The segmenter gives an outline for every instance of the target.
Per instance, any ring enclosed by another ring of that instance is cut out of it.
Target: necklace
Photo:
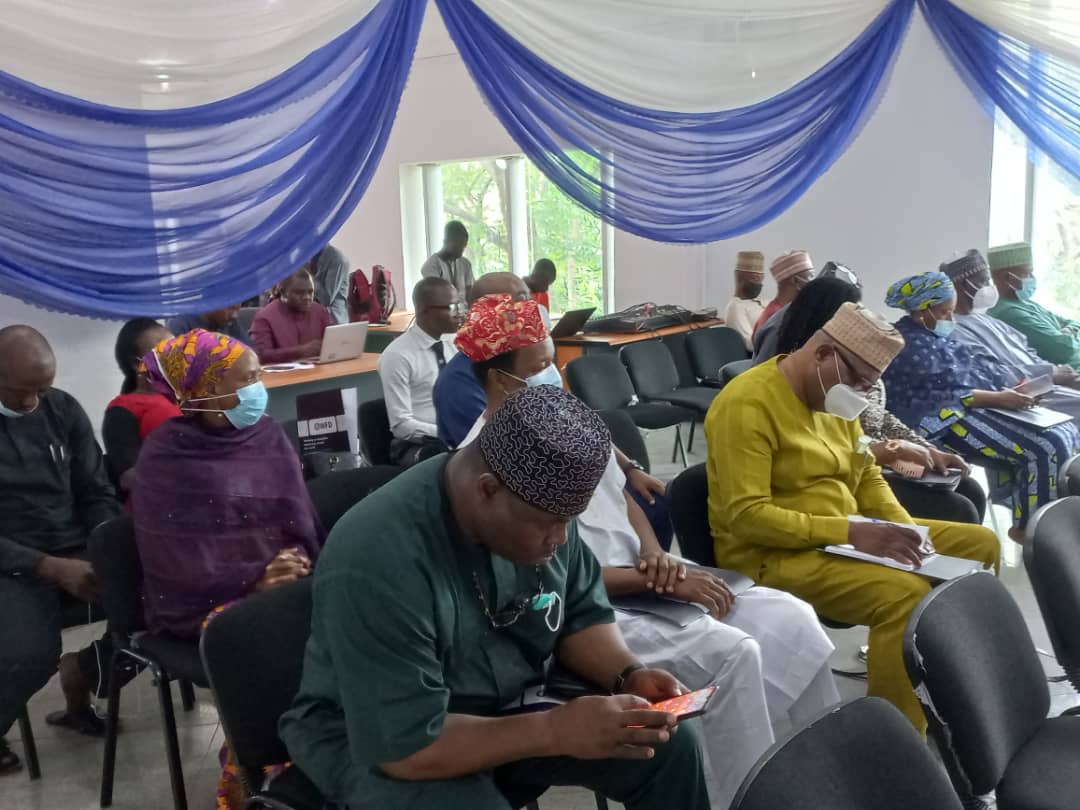
[[[520,597],[514,604],[500,611],[492,612],[482,587],[478,573],[474,567],[472,571],[473,580],[482,610],[494,629],[498,630],[511,626],[521,618],[530,605],[540,599],[543,593],[543,584],[541,576],[541,568],[538,564],[535,568],[537,587],[535,593],[529,596]]]

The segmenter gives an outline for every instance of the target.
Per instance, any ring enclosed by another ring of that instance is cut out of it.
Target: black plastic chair
[[[722,387],[725,383],[721,376],[721,369],[729,363],[748,359],[749,354],[742,336],[735,330],[729,327],[721,326],[698,330],[688,333],[686,337],[686,349],[693,371],[700,384],[718,388]]]
[[[621,359],[627,367],[634,388],[641,399],[647,402],[660,401],[687,408],[694,412],[696,418],[692,421],[686,450],[692,451],[696,422],[704,418],[717,394],[717,389],[704,386],[682,387],[674,360],[668,347],[661,340],[648,340],[624,346],[620,352]]]
[[[1075,810],[1080,794],[1080,716],[1047,717],[1050,701],[1045,675],[1021,611],[1000,581],[988,572],[977,572],[939,586],[921,601],[909,619],[904,638],[905,665],[956,790],[965,803],[974,804],[976,797],[995,792],[998,810]]]
[[[724,386],[737,376],[753,367],[754,363],[753,359],[744,359],[726,363],[720,370],[721,382]]]
[[[1069,495],[1074,496],[1080,496],[1080,454],[1069,459],[1061,468],[1061,474],[1064,479],[1065,488]]]
[[[681,455],[684,467],[686,460],[681,433],[681,423],[694,421],[695,411],[683,407],[660,402],[638,403],[633,384],[625,367],[615,354],[589,354],[574,359],[565,367],[565,375],[570,391],[596,411],[624,410],[639,428],[653,430],[675,427],[676,434],[672,457],[672,463]]]
[[[145,631],[142,601],[142,569],[130,516],[123,516],[97,526],[89,537],[89,552],[99,584],[102,602],[114,643],[114,652],[111,667],[100,802],[101,808],[109,807],[112,803],[119,711],[120,685],[119,670],[125,658],[150,668],[157,687],[175,810],[186,810],[187,804],[171,690],[171,681],[178,680],[184,709],[191,710],[194,706],[193,684],[206,688],[208,684],[199,654],[197,641],[164,634],[151,634]]]
[[[1025,565],[1058,662],[1073,686],[1080,692],[1080,497],[1072,496],[1048,504],[1037,511],[1027,526],[1027,543],[1024,547]]]
[[[794,735],[769,749],[746,777],[731,806],[731,810],[920,810],[961,810],[962,805],[929,749],[907,719],[887,701],[867,696],[833,708]]]
[[[358,502],[402,472],[400,467],[383,465],[331,472],[307,482],[308,491],[325,530],[329,532],[343,515]]]
[[[668,491],[671,503],[671,514],[675,532],[683,556],[701,566],[717,567],[708,513],[708,490],[707,467],[704,462],[690,467],[683,471],[669,484]]]
[[[642,466],[648,473],[651,468],[646,445],[643,437],[630,415],[623,410],[615,409],[598,412],[610,431],[613,444],[625,455]]]
[[[362,452],[371,465],[391,465],[390,452],[393,435],[391,431],[385,401],[382,397],[361,403],[358,410],[358,425]]]
[[[61,630],[100,621],[105,618],[103,609],[99,603],[84,603],[62,594],[61,615]],[[38,780],[41,776],[40,764],[32,725],[29,715],[28,707],[24,707],[17,719],[20,731],[20,735],[28,775],[31,780]]]

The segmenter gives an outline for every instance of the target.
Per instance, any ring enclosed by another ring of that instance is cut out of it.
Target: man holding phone
[[[631,654],[613,622],[598,564],[579,539],[572,518],[584,510],[607,464],[611,438],[601,419],[563,390],[545,385],[520,392],[492,417],[474,443],[455,454],[420,463],[357,505],[334,527],[316,570],[312,629],[300,692],[280,726],[291,756],[333,805],[350,810],[509,810],[553,785],[582,785],[636,810],[709,810],[701,755],[693,722],[675,729],[675,715],[650,709],[650,703],[681,695],[684,687],[667,672],[643,667]],[[610,695],[579,698],[551,711],[508,715],[502,710],[543,677],[546,660],[553,656],[562,668]]]

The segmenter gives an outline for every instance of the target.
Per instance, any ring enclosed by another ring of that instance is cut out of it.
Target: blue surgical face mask
[[[1011,278],[1020,282],[1020,286],[1016,291],[1017,296],[1020,300],[1027,301],[1031,300],[1034,296],[1037,288],[1037,282],[1035,277],[1031,276],[1020,278],[1009,272]]]
[[[947,338],[953,333],[956,325],[954,321],[948,320],[937,320],[934,327],[934,333],[940,337]]]
[[[550,385],[561,388],[563,384],[562,378],[556,366],[552,363],[538,373],[526,378],[525,383],[530,387],[536,387],[542,385]]]
[[[222,413],[235,428],[240,429],[253,426],[260,420],[265,413],[267,407],[269,395],[264,383],[260,380],[238,389],[234,392],[240,401],[238,405],[230,409],[222,411],[214,411],[207,409],[183,407],[183,411],[210,412]],[[233,394],[225,394],[211,397],[206,397],[189,400],[189,402],[200,402],[223,398]]]

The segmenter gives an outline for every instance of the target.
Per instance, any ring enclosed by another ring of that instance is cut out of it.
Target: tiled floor
[[[50,728],[44,724],[43,716],[64,704],[56,678],[30,705],[44,778],[31,783],[24,773],[0,777],[0,810],[90,810],[97,807],[101,764],[101,742]],[[118,747],[114,807],[118,810],[167,810],[172,806],[156,694],[146,673],[123,691],[122,728]],[[192,713],[184,713],[175,699],[190,810],[212,810],[222,733],[209,694],[197,690],[198,704]],[[1037,646],[1047,652],[1051,647],[1015,546],[1006,540],[1007,565],[1002,577],[1024,610]],[[865,643],[865,628],[829,632],[837,646],[833,667],[848,670],[861,669],[855,657],[859,646]],[[541,801],[541,810],[594,810],[592,795],[580,790],[561,789],[550,791]],[[682,466],[669,464],[673,431],[659,431],[647,437],[651,457],[657,461],[654,471],[660,478],[671,479]],[[1080,701],[1066,684],[1051,684],[1055,713]],[[842,696],[850,699],[865,693],[863,681],[841,678],[837,680]],[[93,629],[83,628],[65,633],[64,649],[77,649],[90,637]],[[691,464],[701,461],[704,443],[700,439],[689,459]],[[1043,658],[1049,675],[1061,672],[1051,657]],[[15,750],[21,753],[16,726],[9,738]]]

